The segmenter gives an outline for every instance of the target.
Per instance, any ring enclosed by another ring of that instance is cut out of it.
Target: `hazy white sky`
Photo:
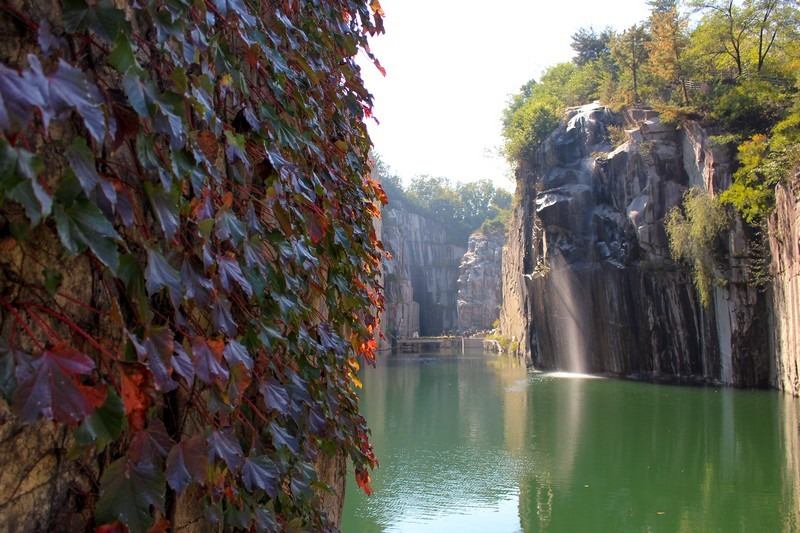
[[[624,29],[645,19],[648,13],[646,0],[615,0],[611,2],[596,0],[494,0],[490,3],[458,0],[380,0],[385,13],[386,34],[371,39],[371,48],[387,71],[386,77],[362,60],[365,84],[375,98],[375,115],[380,124],[370,121],[370,132],[377,152],[393,171],[407,181],[419,174],[447,177],[455,181],[469,181],[485,178],[513,189],[510,170],[498,150],[502,143],[500,119],[509,97],[531,78],[538,78],[545,68],[571,59],[570,36],[582,27]]]

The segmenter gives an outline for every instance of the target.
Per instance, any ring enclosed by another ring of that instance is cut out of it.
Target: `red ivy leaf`
[[[99,526],[95,529],[95,533],[128,533],[128,529],[125,525],[118,521],[108,524]]]
[[[120,376],[123,403],[126,411],[131,429],[135,431],[144,428],[147,418],[146,412],[153,402],[150,389],[150,382],[151,372],[141,364],[130,364],[128,365],[121,365]]]
[[[371,479],[368,472],[364,469],[358,469],[355,474],[356,481],[358,485],[364,492],[367,496],[371,495],[373,491],[370,484],[371,483]]]
[[[28,364],[19,364],[16,369],[16,377],[18,386],[14,399],[14,404],[22,422],[31,424],[40,416],[68,425],[76,425],[92,413],[94,409],[103,403],[104,399],[99,397],[93,388],[82,386],[74,376],[89,374],[95,367],[94,362],[86,355],[73,349],[57,347],[51,350],[44,351],[41,356],[33,360]]]
[[[309,214],[306,220],[310,238],[313,244],[316,245],[320,243],[326,234],[328,225],[325,219],[314,214]]]

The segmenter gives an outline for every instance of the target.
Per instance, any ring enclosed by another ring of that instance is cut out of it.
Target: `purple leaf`
[[[89,149],[85,140],[81,137],[76,137],[72,144],[66,148],[65,155],[80,183],[82,188],[88,197],[90,196],[93,190],[99,185],[111,205],[115,205],[117,201],[116,191],[112,184],[102,179],[97,172],[94,157]]]
[[[217,237],[223,240],[231,239],[237,245],[242,241],[245,236],[245,225],[229,210],[220,210],[216,221],[215,230]]]
[[[236,281],[248,296],[252,298],[253,292],[252,287],[244,275],[238,262],[234,257],[226,256],[219,256],[218,263],[220,276],[220,280],[224,289],[230,293],[232,289],[232,285],[231,281]]]
[[[173,188],[168,194],[162,187],[154,187],[149,184],[145,184],[145,190],[164,233],[169,240],[174,237],[179,226],[179,215],[178,211],[180,191],[178,187]]]
[[[228,361],[229,367],[232,367],[241,362],[248,370],[253,370],[253,361],[246,348],[242,344],[232,339],[226,346],[224,352],[225,359]]]
[[[205,481],[208,465],[208,447],[204,439],[197,435],[174,445],[167,456],[166,473],[168,483],[180,496],[191,482],[201,483]]]
[[[231,471],[238,472],[241,468],[244,462],[244,455],[238,441],[230,433],[221,431],[212,431],[208,437],[209,455],[212,461],[216,458],[222,459]]]
[[[196,304],[201,307],[205,307],[210,303],[211,295],[211,291],[213,287],[211,280],[197,272],[188,259],[185,259],[181,268],[181,275],[184,285],[186,293],[186,297],[190,299],[194,299]]]
[[[129,455],[134,462],[141,463],[141,462],[154,464],[159,463],[166,458],[173,443],[162,422],[157,418],[152,418],[148,423],[148,427],[144,430],[139,431],[134,435],[129,448]]]
[[[260,242],[254,243],[250,241],[246,241],[244,244],[244,257],[247,268],[252,269],[258,269],[259,272],[265,275],[267,270],[267,265],[266,260],[262,246]]]
[[[176,389],[178,384],[171,378],[172,371],[171,362],[174,349],[173,332],[167,327],[154,327],[149,332],[143,343],[139,344],[134,335],[129,335],[136,348],[140,362],[147,362],[149,370],[153,373],[153,377],[156,387],[164,392]]]
[[[34,107],[44,107],[44,101],[37,85],[30,80],[22,77],[18,72],[0,64],[0,105],[0,127],[6,132],[17,132],[25,128],[32,119]]]
[[[53,52],[59,51],[64,49],[68,46],[66,41],[62,36],[58,36],[53,35],[51,25],[47,19],[42,19],[37,34],[37,41],[43,53],[48,57]]]
[[[259,390],[263,397],[267,408],[276,410],[282,413],[286,413],[288,409],[289,401],[288,393],[285,387],[280,383],[273,379],[269,379],[260,386]]]
[[[256,488],[260,488],[269,494],[271,498],[275,498],[277,493],[275,486],[279,479],[279,473],[274,461],[265,456],[251,457],[247,458],[244,462],[242,470],[242,479],[247,490],[251,492]]]
[[[213,341],[213,346],[205,339],[198,337],[192,341],[192,350],[196,375],[204,383],[209,385],[215,382],[226,383],[229,377],[229,372],[221,363],[223,347],[221,341]]]
[[[275,531],[279,530],[275,517],[274,512],[270,509],[262,507],[256,507],[254,514],[256,531],[259,533],[263,533]]]
[[[174,344],[174,351],[172,359],[172,364],[173,368],[177,374],[184,378],[185,381],[190,385],[194,379],[194,368],[191,359],[180,344]]]
[[[41,416],[69,425],[75,425],[92,413],[95,408],[102,404],[102,398],[98,403],[98,398],[91,395],[92,390],[79,384],[73,376],[89,374],[95,367],[94,362],[84,354],[72,349],[45,350],[40,357],[34,359],[28,364],[18,364],[16,368],[16,376],[18,387],[14,396],[14,405],[23,423],[32,423]]]
[[[45,101],[46,107],[40,108],[46,125],[49,123],[51,109],[54,116],[60,116],[74,108],[82,118],[88,131],[97,142],[102,142],[104,138],[106,129],[105,118],[101,107],[102,97],[97,87],[87,76],[85,72],[59,59],[58,67],[48,75],[44,75],[38,58],[31,53],[27,59],[32,70],[25,73],[26,77],[37,83]]]
[[[269,430],[272,436],[273,442],[276,449],[282,447],[288,448],[291,453],[296,455],[300,452],[296,438],[289,434],[285,428],[277,424],[274,420],[269,426]]]
[[[161,253],[154,248],[148,248],[148,262],[145,272],[146,288],[149,294],[153,295],[163,288],[168,287],[174,306],[180,301],[182,291],[182,286],[180,276],[177,270],[170,265]]]
[[[231,314],[230,308],[231,304],[230,300],[224,299],[218,299],[214,301],[212,308],[212,323],[215,329],[230,337],[236,336],[238,330],[238,326]]]

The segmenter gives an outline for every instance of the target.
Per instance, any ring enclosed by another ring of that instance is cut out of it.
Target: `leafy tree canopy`
[[[399,179],[380,161],[378,168],[381,182],[386,190],[389,206],[400,204],[404,208],[429,218],[443,226],[451,243],[461,246],[466,246],[470,234],[481,227],[488,220],[500,221],[501,227],[495,223],[492,232],[504,231],[505,225],[510,217],[511,195],[508,191],[494,186],[491,181],[486,179],[467,183],[453,183],[446,178],[423,175],[413,179],[405,188]]]

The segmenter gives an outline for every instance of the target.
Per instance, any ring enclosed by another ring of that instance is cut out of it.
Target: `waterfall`
[[[556,321],[555,326],[557,330],[556,336],[562,340],[563,344],[557,358],[564,366],[563,370],[575,373],[585,373],[589,371],[588,337],[585,330],[590,321],[583,308],[582,302],[578,299],[581,295],[576,294],[579,284],[571,278],[569,268],[559,268],[550,271],[548,275],[554,297],[549,304],[552,308],[553,315]]]

